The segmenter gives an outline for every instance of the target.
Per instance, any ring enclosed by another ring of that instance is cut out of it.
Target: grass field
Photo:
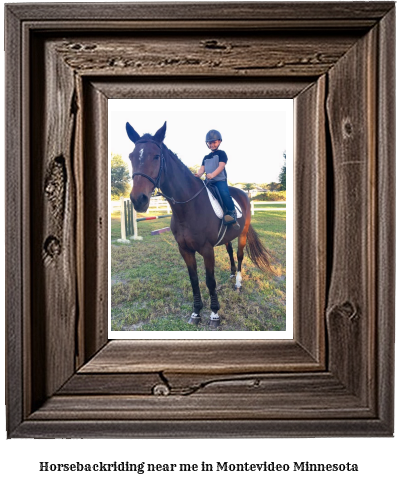
[[[206,323],[211,312],[209,295],[205,282],[205,272],[202,257],[196,254],[202,299],[205,305],[202,311],[202,321],[198,326],[186,324],[192,312],[193,296],[187,270],[171,231],[151,237],[152,230],[170,226],[169,218],[138,223],[138,234],[143,237],[143,241],[134,241],[129,245],[118,244],[115,239],[120,238],[120,213],[113,213],[111,220],[111,270],[112,280],[111,303],[112,330],[135,331],[199,331],[208,330]],[[261,272],[244,254],[242,290],[239,294],[234,289],[235,279],[231,280],[229,258],[224,245],[215,249],[215,275],[220,306],[221,331],[285,331],[286,245],[286,211],[268,211],[256,212],[252,219],[252,224],[266,248],[271,252],[274,275]],[[236,257],[237,239],[232,245]]]

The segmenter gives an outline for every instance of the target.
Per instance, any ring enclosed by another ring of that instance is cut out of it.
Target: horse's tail
[[[271,257],[269,252],[264,246],[260,240],[258,235],[251,225],[249,227],[247,237],[246,248],[248,256],[250,259],[260,270],[274,273],[271,267],[270,260]]]

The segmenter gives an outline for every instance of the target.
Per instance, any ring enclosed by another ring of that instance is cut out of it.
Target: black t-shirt
[[[219,166],[219,162],[223,162],[227,164],[227,159],[228,161],[227,155],[224,151],[220,150],[215,151],[210,153],[203,158],[202,164],[205,168],[205,172],[208,174],[214,172]],[[212,180],[217,181],[227,180],[227,173],[225,169],[224,169]]]

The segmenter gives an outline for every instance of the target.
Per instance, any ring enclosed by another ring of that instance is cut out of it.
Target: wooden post
[[[132,208],[133,216],[133,228],[134,232],[133,236],[128,237],[133,240],[143,240],[143,237],[138,235],[137,222],[137,215],[136,211],[131,203],[130,203]]]
[[[134,236],[134,221],[133,208],[132,204],[130,200],[126,200],[125,203],[128,211],[127,212],[128,216],[127,223],[127,230],[128,228],[127,236],[130,238],[133,234]]]
[[[121,212],[121,239],[116,240],[122,243],[130,243],[130,242],[126,237],[126,215],[125,208],[124,199],[122,196],[120,199],[121,206],[120,204]]]

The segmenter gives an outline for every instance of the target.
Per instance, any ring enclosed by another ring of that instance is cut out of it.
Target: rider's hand
[[[214,175],[213,177],[213,173],[209,173],[211,174],[207,174],[207,179],[213,179]]]

